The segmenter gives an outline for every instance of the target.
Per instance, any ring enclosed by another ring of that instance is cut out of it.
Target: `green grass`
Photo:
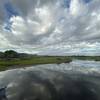
[[[71,59],[75,59],[82,60],[89,60],[100,61],[100,56],[71,56]]]
[[[5,59],[7,58],[3,59],[0,59],[0,72],[2,70],[6,70],[10,68],[13,68],[14,66],[18,67],[22,67],[34,65],[45,64],[53,64],[68,63],[70,62],[74,59],[85,60],[89,60],[100,61],[100,56],[32,56],[30,57],[31,56],[24,58],[17,58]]]
[[[9,68],[13,68],[13,66],[20,66],[18,67],[27,66],[33,65],[44,64],[53,64],[68,63],[72,61],[69,57],[58,56],[60,57],[54,56],[33,56],[35,57],[25,58],[19,59],[21,58],[15,59],[11,59],[9,60],[5,59],[1,59],[0,62],[0,70],[5,70]]]

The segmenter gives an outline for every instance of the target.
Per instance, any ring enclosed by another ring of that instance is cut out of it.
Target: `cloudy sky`
[[[100,0],[0,0],[0,51],[9,49],[13,49],[18,51],[21,52],[33,53],[44,54],[62,55],[75,54],[79,54],[100,55]]]

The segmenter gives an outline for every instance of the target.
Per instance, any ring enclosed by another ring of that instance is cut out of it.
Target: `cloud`
[[[100,51],[99,53],[100,50],[99,45],[100,47],[100,43],[96,42],[97,43],[91,43],[93,44],[85,42],[81,42],[77,44],[76,43],[70,44],[63,43],[49,46],[47,47],[43,47],[41,48],[40,46],[40,51],[38,48],[37,50],[40,55],[98,55],[96,56],[100,55]]]
[[[55,45],[57,44],[59,45],[60,44],[69,46],[69,44],[71,45],[78,44],[79,48],[80,48],[80,44],[84,42],[87,44],[99,43],[100,41],[100,13],[100,9],[99,5],[100,1],[98,0],[70,0],[72,1],[66,0],[27,0],[2,0],[0,6],[0,40],[3,40],[0,44],[1,48],[8,47],[15,47],[19,48],[23,47],[24,49],[27,47],[33,48],[36,47],[53,46],[55,47],[52,48],[56,48]],[[6,13],[10,10],[10,17],[7,17],[8,13]],[[52,52],[53,49],[48,48],[48,51]],[[5,4],[9,4],[9,5],[8,9],[7,6],[5,9]],[[85,44],[85,49],[89,49]],[[69,48],[73,51],[73,47]],[[97,52],[95,48],[93,52]],[[83,49],[82,47],[79,51]],[[59,50],[58,50],[60,52],[64,52]]]

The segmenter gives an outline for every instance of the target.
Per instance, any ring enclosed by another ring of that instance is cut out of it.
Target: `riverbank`
[[[73,60],[69,57],[63,56],[58,56],[60,57],[56,56],[32,56],[34,57],[25,58],[21,58],[7,59],[1,59],[0,62],[0,71],[3,70],[9,69],[11,66],[13,69],[13,66],[17,66],[21,67],[26,66],[36,65],[43,64],[56,64],[65,63],[69,63]]]
[[[65,63],[69,63],[76,59],[79,60],[83,60],[96,61],[100,61],[100,56],[31,56],[27,57],[28,56],[25,57],[17,58],[5,59],[7,58],[3,59],[0,59],[0,71],[5,70],[12,68],[13,70],[13,66],[15,69],[15,66],[21,68],[22,67],[35,65],[46,64],[58,64]]]

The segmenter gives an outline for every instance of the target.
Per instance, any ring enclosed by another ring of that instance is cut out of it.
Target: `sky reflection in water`
[[[55,65],[54,64],[48,65],[42,65],[31,67],[19,69],[15,69],[6,71],[0,72],[0,86],[1,88],[5,86],[7,86],[6,91],[6,95],[8,99],[9,100],[100,100],[100,95],[99,97],[100,89],[100,71],[99,64],[100,62],[88,61],[74,61],[69,64],[65,64]]]

